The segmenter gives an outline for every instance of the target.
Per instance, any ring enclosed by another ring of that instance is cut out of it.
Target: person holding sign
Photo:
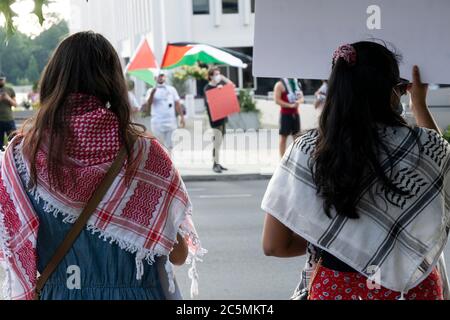
[[[159,141],[171,152],[173,148],[173,143],[172,136],[178,126],[177,119],[177,115],[180,115],[180,126],[184,129],[185,123],[184,114],[181,105],[181,100],[176,89],[172,86],[166,84],[166,75],[162,70],[157,77],[157,84],[155,88],[149,90],[149,96],[147,105],[150,109],[151,117],[151,126],[152,132]]]
[[[280,157],[282,157],[285,153],[287,145],[287,140],[291,135],[295,138],[299,135],[301,126],[299,111],[299,106],[304,102],[304,98],[301,86],[297,79],[288,79],[284,78],[276,83],[274,90],[275,96],[274,95],[275,103],[281,107],[280,114],[280,128],[279,132],[280,136],[280,146],[279,144]]]
[[[6,76],[0,71],[0,152],[3,148],[4,144],[5,135],[8,136],[16,130],[16,127],[13,114],[12,107],[17,107],[16,96],[14,90],[10,87],[6,85]]]
[[[327,94],[328,86],[328,80],[324,80],[322,83],[321,87],[315,92],[315,99],[314,106],[317,111],[320,112],[322,111],[325,103]]]
[[[398,56],[383,45],[373,42],[359,42],[338,47],[333,57],[333,67],[329,82],[328,93],[318,129],[312,130],[297,139],[287,152],[269,184],[261,207],[266,213],[263,241],[263,249],[267,256],[292,257],[305,255],[308,251],[311,264],[306,289],[309,300],[448,300],[448,284],[442,252],[447,242],[450,216],[450,145],[442,136],[426,104],[427,86],[422,83],[418,67],[414,67],[412,85],[400,78]],[[410,91],[412,109],[418,126],[409,126],[399,112],[400,97]]]
[[[209,82],[204,88],[205,98],[205,102],[209,120],[211,127],[214,131],[213,142],[213,171],[219,174],[223,172],[229,170],[220,164],[220,158],[219,156],[220,148],[222,144],[224,136],[226,133],[226,126],[227,118],[217,119],[219,120],[213,120],[213,119],[207,97],[206,96],[206,92],[213,89],[222,88],[228,84],[234,85],[231,80],[221,74],[219,67],[211,67],[208,71],[208,78]]]

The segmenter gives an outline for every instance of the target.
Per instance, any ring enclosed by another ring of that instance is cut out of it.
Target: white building
[[[253,55],[254,13],[255,0],[88,0],[71,0],[71,13],[70,28],[72,33],[78,31],[91,30],[101,33],[111,41],[126,64],[143,37],[147,37],[158,61],[161,62],[167,43],[180,42],[194,42],[205,43],[221,47],[232,48],[249,55]],[[224,72],[241,87],[254,87],[254,81],[251,75],[252,65],[242,72],[234,68],[227,68]]]

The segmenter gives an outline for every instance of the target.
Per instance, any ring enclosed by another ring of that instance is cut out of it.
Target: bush
[[[169,81],[172,86],[175,87],[175,88],[180,96],[181,97],[185,97],[187,93],[188,89],[188,88],[186,80],[178,77],[173,73],[169,76]]]
[[[198,64],[196,64],[192,66],[182,66],[179,70],[174,73],[174,77],[180,80],[185,80],[185,81],[189,78],[193,78],[196,80],[204,80],[208,78],[208,70],[209,69],[200,67]]]
[[[450,142],[450,124],[447,128],[447,129],[444,134],[444,138],[449,142]]]
[[[247,89],[244,89],[239,91],[239,97],[238,95],[240,105],[241,107],[241,112],[247,113],[250,112],[255,112],[259,113],[261,111],[257,109],[257,104],[253,97],[252,93],[251,95],[251,90]]]

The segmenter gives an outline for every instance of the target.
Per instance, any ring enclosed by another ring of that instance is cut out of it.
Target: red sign
[[[240,107],[237,95],[236,96],[234,84],[228,84],[220,88],[217,88],[206,91],[206,96],[208,103],[212,120],[212,121],[216,121],[227,117],[232,114],[240,112]]]

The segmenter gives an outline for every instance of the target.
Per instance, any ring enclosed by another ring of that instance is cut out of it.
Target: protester
[[[156,137],[167,149],[171,154],[173,147],[173,134],[178,127],[177,116],[180,116],[180,127],[185,128],[185,120],[181,105],[181,100],[176,89],[166,83],[166,75],[162,70],[157,77],[157,83],[156,87],[149,90],[148,95],[147,105],[150,109],[151,119],[151,126],[152,132]]]
[[[421,83],[418,66],[413,69],[413,85],[406,84],[399,76],[398,57],[383,45],[372,42],[359,42],[339,47],[335,53],[327,98],[318,130],[312,130],[302,136],[291,146],[269,184],[262,206],[267,215],[264,229],[263,246],[266,255],[281,257],[303,256],[309,247],[314,249],[312,278],[308,279],[310,300],[391,300],[397,299],[418,300],[440,300],[449,295],[442,253],[448,238],[450,195],[450,146],[443,138],[426,104],[427,86]],[[410,127],[397,111],[401,96],[406,94],[409,89],[411,96],[411,107],[417,121],[417,127]]]
[[[33,84],[32,89],[32,90],[27,96],[29,102],[33,108],[37,108],[39,105],[39,98],[40,100],[39,90],[38,86],[39,86],[38,82],[37,82]]]
[[[135,82],[132,80],[128,80],[127,83],[128,91],[128,95],[131,107],[132,112],[133,114],[137,114],[140,111],[141,107],[136,97],[134,92],[135,88]]]
[[[41,107],[36,115],[11,142],[1,159],[0,184],[0,261],[7,274],[6,291],[8,299],[32,299],[36,297],[36,290],[43,286],[38,297],[42,300],[139,300],[170,299],[177,290],[171,264],[182,265],[187,259],[192,262],[191,276],[195,293],[197,276],[194,263],[203,252],[191,219],[191,203],[184,184],[169,157],[157,141],[131,122],[127,89],[119,58],[111,44],[101,35],[91,32],[81,32],[68,37],[59,45],[44,71],[40,85]],[[80,213],[85,211],[96,198],[93,194],[102,196],[100,202],[74,242],[69,245],[67,254],[54,254],[68,234],[81,220]],[[113,177],[111,187],[101,190],[114,167],[121,171]],[[48,273],[49,262],[59,255],[62,259],[55,271]],[[50,275],[49,280],[43,284],[44,275]],[[37,280],[37,271],[42,276]]]
[[[315,109],[319,112],[322,112],[326,99],[328,88],[328,81],[326,80],[325,79],[322,83],[321,87],[316,91],[315,96],[316,101],[315,99],[314,105]]]
[[[304,101],[303,93],[300,85],[297,79],[288,79],[284,78],[277,82],[274,89],[274,95],[275,103],[281,107],[280,114],[280,128],[279,132],[280,136],[280,142],[279,147],[280,157],[284,156],[287,146],[287,141],[290,136],[294,136],[294,140],[300,134],[301,128],[301,124],[299,111],[299,107]]]
[[[12,107],[17,107],[16,96],[15,91],[10,87],[6,85],[6,75],[0,72],[0,150],[4,148],[5,136],[9,136],[16,128]]]
[[[226,128],[227,118],[220,119],[213,121],[212,118],[210,108],[206,96],[206,92],[213,89],[220,88],[228,84],[235,85],[228,78],[223,75],[218,67],[211,67],[208,71],[208,84],[204,88],[205,98],[205,102],[208,116],[211,127],[214,131],[213,138],[213,171],[219,174],[225,171],[229,170],[220,164],[220,149],[222,145],[224,137],[226,133]]]

